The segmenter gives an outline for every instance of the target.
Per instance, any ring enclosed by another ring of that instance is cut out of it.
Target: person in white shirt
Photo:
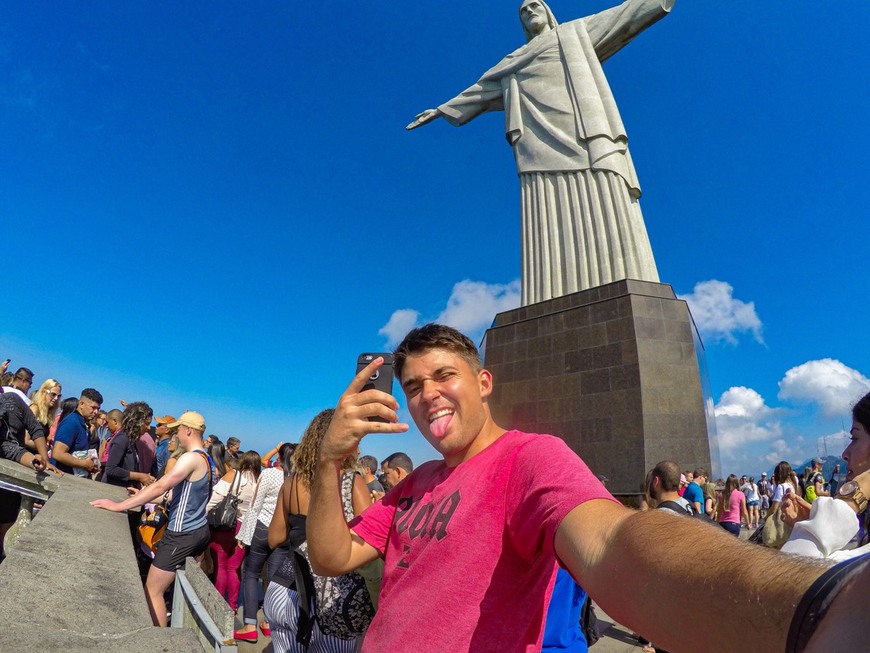
[[[27,394],[31,390],[34,374],[29,368],[21,367],[15,373],[9,385],[2,388],[4,393],[9,392],[19,395],[28,407],[33,403]]]

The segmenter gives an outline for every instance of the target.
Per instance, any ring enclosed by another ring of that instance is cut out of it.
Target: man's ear
[[[491,394],[493,385],[493,378],[491,372],[482,368],[478,374],[478,378],[481,398],[486,398]]]

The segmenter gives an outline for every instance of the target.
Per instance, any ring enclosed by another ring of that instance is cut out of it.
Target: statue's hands
[[[426,124],[436,119],[442,115],[438,109],[428,109],[414,117],[416,119],[406,126],[406,130],[412,130],[418,127]]]

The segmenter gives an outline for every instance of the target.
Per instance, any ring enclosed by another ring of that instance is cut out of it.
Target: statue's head
[[[519,10],[520,19],[523,26],[524,33],[528,42],[543,32],[555,28],[558,24],[551,10],[543,0],[523,0]]]

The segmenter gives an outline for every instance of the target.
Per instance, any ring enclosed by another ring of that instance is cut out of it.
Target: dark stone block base
[[[642,486],[646,472],[663,459],[672,459],[685,469],[718,467],[718,451],[702,345],[685,302],[676,298],[670,285],[625,280],[498,314],[485,336],[483,348],[486,369],[492,371],[495,381],[490,403],[495,421],[504,427],[559,435],[578,453],[595,473],[607,475],[611,492],[635,495]]]

